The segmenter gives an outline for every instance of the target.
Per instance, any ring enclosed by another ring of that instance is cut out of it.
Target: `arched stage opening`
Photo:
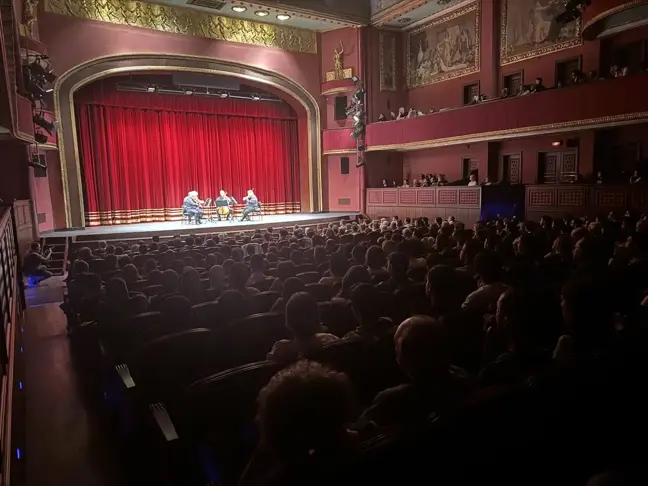
[[[258,68],[232,62],[184,55],[162,55],[154,53],[102,57],[85,62],[68,70],[58,78],[54,90],[54,104],[60,125],[58,140],[66,220],[66,226],[70,228],[86,226],[82,172],[80,159],[78,125],[75,113],[74,94],[87,85],[101,79],[120,75],[182,72],[234,77],[249,85],[257,86],[267,92],[276,94],[293,107],[297,115],[299,127],[299,201],[302,212],[318,212],[322,210],[321,150],[320,109],[314,97],[302,87],[282,75]]]

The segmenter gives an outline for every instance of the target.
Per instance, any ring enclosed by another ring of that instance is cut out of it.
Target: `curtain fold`
[[[199,191],[201,199],[216,198],[221,188],[241,202],[248,188],[254,188],[266,213],[290,213],[299,211],[299,176],[297,120],[292,110],[285,104],[210,100],[201,107],[201,98],[136,93],[108,92],[103,105],[99,95],[78,97],[76,107],[80,156],[83,174],[86,221],[87,226],[176,220],[180,218],[182,200],[191,189]],[[223,106],[217,104],[221,101],[228,101]]]

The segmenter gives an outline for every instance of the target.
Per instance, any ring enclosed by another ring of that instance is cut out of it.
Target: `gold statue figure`
[[[23,22],[25,26],[28,37],[35,39],[35,29],[34,29],[37,18],[37,7],[39,0],[26,0],[24,4],[23,11]]]
[[[334,54],[334,67],[335,75],[336,79],[344,79],[344,71],[343,60],[344,48],[341,40],[339,49],[335,49]]]

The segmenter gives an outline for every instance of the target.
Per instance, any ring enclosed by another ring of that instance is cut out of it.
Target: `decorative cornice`
[[[328,96],[337,94],[347,92],[355,91],[356,89],[355,85],[350,85],[352,86],[345,86],[328,89],[324,91],[320,92],[322,96]]]
[[[600,13],[591,19],[587,21],[583,27],[583,34],[585,37],[585,32],[592,26],[605,18],[619,13],[648,3],[648,0],[632,0],[630,2],[616,6],[616,7],[609,9]]]
[[[47,12],[120,25],[143,28],[169,33],[194,36],[260,46],[277,48],[289,51],[317,54],[317,35],[314,31],[208,14],[204,12],[167,5],[160,5],[136,0],[46,0],[45,7]]]
[[[353,155],[357,154],[357,150],[356,148],[352,148],[350,149],[341,149],[327,150],[323,151],[323,155],[325,156],[344,155]]]
[[[380,145],[367,145],[366,151],[384,151],[388,150],[403,151],[410,151],[464,144],[491,141],[498,141],[507,139],[576,131],[587,129],[610,128],[610,127],[643,123],[648,120],[648,111],[632,113],[550,124],[487,132],[467,134],[458,136],[398,144]]]
[[[378,12],[371,17],[371,24],[374,26],[379,26],[402,16],[407,13],[428,3],[436,0],[401,0],[401,1],[389,7]]]

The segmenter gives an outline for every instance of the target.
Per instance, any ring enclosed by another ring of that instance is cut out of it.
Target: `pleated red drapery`
[[[294,111],[286,103],[279,103],[115,91],[113,85],[99,83],[83,90],[75,97],[79,140],[79,151],[83,173],[86,222],[87,226],[176,220],[180,218],[182,200],[191,189],[199,191],[201,199],[216,198],[221,187],[241,202],[248,188],[254,188],[266,213],[290,213],[300,211],[297,119]]]

